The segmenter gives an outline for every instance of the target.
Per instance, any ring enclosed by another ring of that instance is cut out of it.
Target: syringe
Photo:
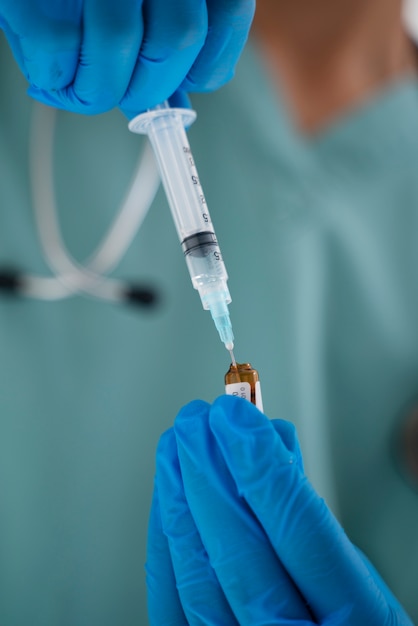
[[[227,285],[228,277],[209,213],[185,130],[196,119],[196,113],[192,110],[180,108],[170,108],[168,103],[164,103],[134,118],[129,124],[129,129],[134,132],[148,135],[156,156],[162,180],[194,288],[199,291],[203,308],[210,311],[221,339],[227,350],[232,351],[234,338],[227,305],[232,301]]]

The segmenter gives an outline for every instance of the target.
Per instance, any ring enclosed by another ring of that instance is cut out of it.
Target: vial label
[[[255,390],[256,406],[261,412],[265,412],[263,410],[263,404],[261,390],[261,386],[260,381],[256,381],[255,386]]]
[[[237,383],[226,384],[225,389],[225,393],[228,395],[232,395],[240,397],[245,399],[251,402],[251,387],[250,383],[246,382],[241,382]],[[260,381],[256,381],[255,386],[255,404],[258,409],[263,413],[263,406]]]
[[[240,382],[238,383],[233,383],[225,385],[225,391],[227,395],[232,395],[243,398],[251,402],[251,385],[247,382]]]

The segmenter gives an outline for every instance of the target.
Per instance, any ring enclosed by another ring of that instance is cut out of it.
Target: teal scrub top
[[[297,132],[264,72],[255,48],[249,46],[233,81],[218,92],[193,98],[199,119],[189,132],[192,149],[229,274],[237,360],[251,362],[261,373],[265,414],[293,421],[298,427],[307,474],[340,519],[351,539],[367,553],[413,618],[418,621],[418,498],[416,488],[403,470],[402,453],[396,450],[396,435],[418,396],[418,82],[412,78],[398,81],[309,141]],[[171,425],[179,408],[195,396],[210,401],[223,392],[223,376],[230,363],[209,316],[192,288],[164,194],[160,194],[114,276],[155,285],[161,295],[161,306],[148,311],[77,296],[51,303],[2,294],[0,298],[0,621],[3,626],[130,626],[147,623],[144,567],[148,511],[152,492],[155,448],[160,434]],[[108,228],[127,187],[143,140],[129,133],[123,116],[116,111],[90,118],[59,112],[55,151],[56,194],[63,237],[73,256],[80,261],[88,257]],[[14,266],[30,272],[49,274],[35,228],[29,187],[28,140],[32,103],[4,40],[0,37],[0,266]]]

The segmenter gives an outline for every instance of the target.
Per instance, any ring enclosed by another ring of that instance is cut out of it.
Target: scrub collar
[[[390,165],[395,167],[400,154],[409,152],[409,147],[416,146],[418,139],[418,75],[406,75],[395,80],[378,90],[356,106],[337,118],[321,131],[313,135],[305,135],[298,130],[279,90],[269,78],[255,41],[250,41],[243,55],[243,62],[239,64],[234,87],[249,116],[255,117],[254,123],[261,138],[261,143],[277,153],[277,145],[292,163],[299,169],[335,164],[361,172],[370,172],[370,168],[380,168]],[[260,93],[264,94],[263,98],[258,97]]]

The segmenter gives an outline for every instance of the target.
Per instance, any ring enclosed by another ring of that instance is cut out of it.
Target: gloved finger
[[[72,84],[56,92],[38,91],[32,88],[29,91],[30,95],[48,105],[80,113],[95,114],[109,110],[117,106],[128,88],[139,52],[143,36],[143,23],[141,11],[142,0],[85,0],[83,15],[83,38],[80,51],[80,60]]]
[[[274,551],[263,529],[245,501],[238,492],[209,427],[210,406],[200,402],[192,402],[181,410],[176,419],[174,429],[186,499],[211,565],[214,570],[227,599],[239,623],[255,626],[268,623],[273,624],[287,624],[290,619],[309,620],[310,614],[305,604]]]
[[[281,438],[284,444],[290,452],[294,455],[296,463],[302,472],[304,472],[303,460],[298,439],[296,428],[291,422],[279,419],[271,419],[270,422],[274,429]]]
[[[276,553],[310,607],[319,623],[335,624],[346,623],[373,626],[385,624],[391,612],[377,582],[371,576],[367,567],[324,502],[316,493],[296,464],[294,456],[285,446],[266,417],[248,402],[228,395],[215,400],[210,412],[210,426],[218,447],[239,492],[263,527]]]
[[[177,108],[175,107],[182,108],[191,108],[191,104],[188,95],[185,91],[181,90],[177,90],[168,100],[170,107]]]
[[[371,577],[376,581],[388,604],[391,607],[393,615],[397,617],[398,621],[398,626],[412,626],[412,621],[405,611],[405,610],[389,588],[379,573],[374,566],[362,551],[356,546],[354,546],[361,559],[362,559],[370,573]]]
[[[208,34],[205,44],[182,85],[183,90],[194,92],[203,91],[211,91],[218,88],[232,78],[236,64],[247,39],[255,9],[255,0],[207,0],[208,12]]]
[[[157,487],[155,484],[148,529],[146,576],[148,611],[150,626],[184,626],[187,622],[180,601],[176,587],[176,582],[170,555],[167,538],[164,534],[162,527],[160,505]]]
[[[120,103],[121,108],[127,117],[131,118],[143,111],[156,105],[169,98],[180,86],[204,44],[207,34],[207,14],[206,3],[202,0],[178,0],[174,3],[163,0],[144,0],[143,10],[144,22],[144,38],[128,90]]]
[[[234,625],[238,624],[234,616],[213,570],[186,501],[178,459],[176,442],[174,432],[170,429],[160,440],[157,453],[157,482],[160,498],[162,526],[168,542],[179,595],[188,624],[205,624],[205,626]],[[165,597],[160,592],[160,601]]]
[[[78,62],[81,36],[82,0],[73,0],[65,2],[52,2],[48,0],[39,0],[35,2],[27,2],[23,11],[21,3],[11,0],[2,0],[0,10],[2,17],[3,27],[14,55],[22,71],[30,84],[46,90],[63,88],[73,80]]]

